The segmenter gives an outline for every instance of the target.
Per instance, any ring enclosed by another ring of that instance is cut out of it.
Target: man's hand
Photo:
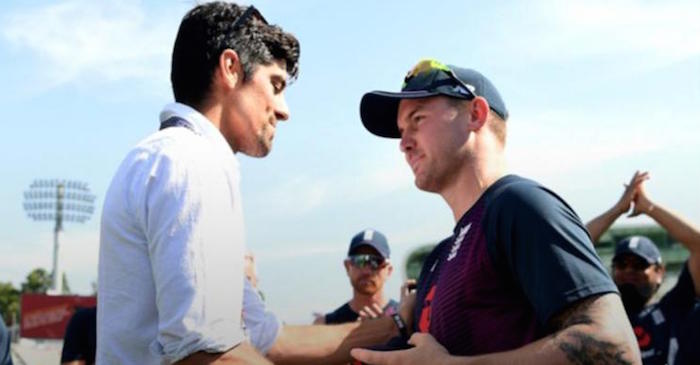
[[[363,349],[355,349],[351,350],[351,356],[360,361],[367,364],[380,365],[409,365],[440,364],[445,364],[451,357],[445,348],[438,343],[430,334],[424,333],[416,333],[411,336],[408,343],[416,347],[407,350],[393,351],[374,351]],[[466,358],[461,359],[466,361]]]
[[[375,319],[381,317],[383,314],[383,309],[376,303],[372,303],[372,306],[366,306],[360,310],[359,315],[357,320],[360,321],[371,319]]]
[[[616,211],[620,214],[623,214],[629,211],[633,201],[635,204],[635,210],[628,216],[632,217],[640,213],[637,212],[637,205],[636,198],[639,191],[642,187],[643,182],[649,179],[649,173],[636,171],[628,184],[624,184],[625,188],[623,194],[615,206]]]
[[[636,189],[636,193],[634,197],[634,207],[633,211],[629,215],[629,217],[633,217],[639,215],[643,213],[646,214],[650,213],[653,209],[654,205],[649,199],[647,195],[643,184],[640,182]],[[648,178],[648,172],[647,176],[646,181]]]
[[[399,316],[403,319],[410,334],[413,328],[413,314],[415,306],[416,300],[416,291],[413,289],[416,284],[416,280],[410,279],[405,281],[400,290],[401,290],[400,296],[401,300],[399,310]]]
[[[637,215],[643,207],[643,203],[639,203],[635,200],[640,193],[639,192],[642,187],[643,182],[649,179],[648,171],[641,173],[637,170],[628,184],[624,184],[625,189],[619,200],[609,209],[593,219],[586,224],[586,228],[594,245],[598,243],[599,239],[620,216],[628,212],[634,201],[635,209],[629,216],[631,217]]]

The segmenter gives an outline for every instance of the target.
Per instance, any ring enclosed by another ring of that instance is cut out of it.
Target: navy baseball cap
[[[422,98],[443,95],[459,99],[472,100],[478,95],[486,99],[492,111],[505,121],[509,115],[504,102],[496,88],[487,78],[476,70],[441,64],[438,60],[421,60],[406,76],[400,92],[374,91],[365,94],[362,98],[360,106],[360,113],[361,119],[366,129],[377,136],[392,138],[401,138],[397,126],[397,114],[400,100]]]
[[[617,244],[613,261],[621,255],[630,253],[640,257],[650,264],[662,264],[662,257],[657,247],[652,240],[644,236],[631,236],[622,240]]]
[[[365,245],[374,248],[384,259],[388,259],[390,256],[390,250],[385,236],[381,233],[372,229],[365,229],[354,236],[351,241],[348,251],[348,256],[352,255],[357,248]]]

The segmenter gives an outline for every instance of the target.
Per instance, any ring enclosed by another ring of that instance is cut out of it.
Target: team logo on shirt
[[[425,298],[423,304],[423,308],[422,308],[418,326],[420,332],[424,332],[425,333],[429,331],[431,320],[432,304],[435,294],[436,285],[433,285],[428,293]]]
[[[462,243],[471,226],[471,221],[469,224],[464,227],[460,229],[460,231],[453,244],[447,259],[447,261],[450,261],[455,258]]]
[[[651,344],[651,337],[649,334],[643,327],[639,326],[635,326],[633,330],[637,338],[639,347],[643,349],[647,347]]]

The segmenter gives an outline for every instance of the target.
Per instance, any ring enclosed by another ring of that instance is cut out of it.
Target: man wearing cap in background
[[[318,324],[337,324],[355,321],[359,318],[361,310],[371,310],[373,315],[391,315],[398,312],[399,303],[391,299],[387,299],[384,293],[384,284],[389,278],[394,268],[389,261],[390,251],[386,237],[376,230],[367,229],[353,236],[348,251],[348,256],[344,262],[345,269],[353,289],[353,295],[352,299],[334,311],[318,317],[313,323]]]
[[[440,194],[451,208],[456,224],[453,238],[437,246],[425,262],[419,278],[413,329],[418,332],[408,341],[415,348],[399,351],[374,351],[354,348],[351,355],[363,362],[373,364],[469,364],[477,362],[506,364],[593,363],[640,364],[639,350],[615,286],[594,250],[584,226],[571,208],[556,194],[533,181],[506,173],[504,152],[508,112],[498,91],[488,79],[476,71],[442,64],[434,60],[426,60],[419,63],[406,77],[400,93],[374,91],[363,95],[360,108],[363,125],[375,135],[400,139],[400,148],[415,176],[415,184],[419,189]]]
[[[651,218],[688,249],[690,254],[674,287],[657,302],[650,305],[653,296],[661,286],[665,272],[665,266],[661,255],[656,245],[649,238],[642,236],[631,236],[620,241],[616,246],[612,264],[613,279],[621,294],[622,300],[635,332],[644,364],[700,364],[700,326],[700,254],[700,231],[668,210],[649,200],[643,184],[649,177],[648,173],[636,172],[618,201],[612,208],[590,221],[587,226],[593,241],[597,242],[602,235],[621,215],[627,213],[634,204],[630,217],[645,214]]]

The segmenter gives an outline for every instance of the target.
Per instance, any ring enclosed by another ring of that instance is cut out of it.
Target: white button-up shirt
[[[106,194],[101,223],[98,287],[97,364],[169,364],[198,351],[225,352],[245,340],[241,322],[243,283],[244,230],[239,182],[239,165],[230,147],[218,129],[200,113],[186,105],[175,103],[167,106],[161,113],[161,122],[176,115],[190,122],[193,128],[173,127],[163,129],[146,138],[130,151],[118,169]]]

